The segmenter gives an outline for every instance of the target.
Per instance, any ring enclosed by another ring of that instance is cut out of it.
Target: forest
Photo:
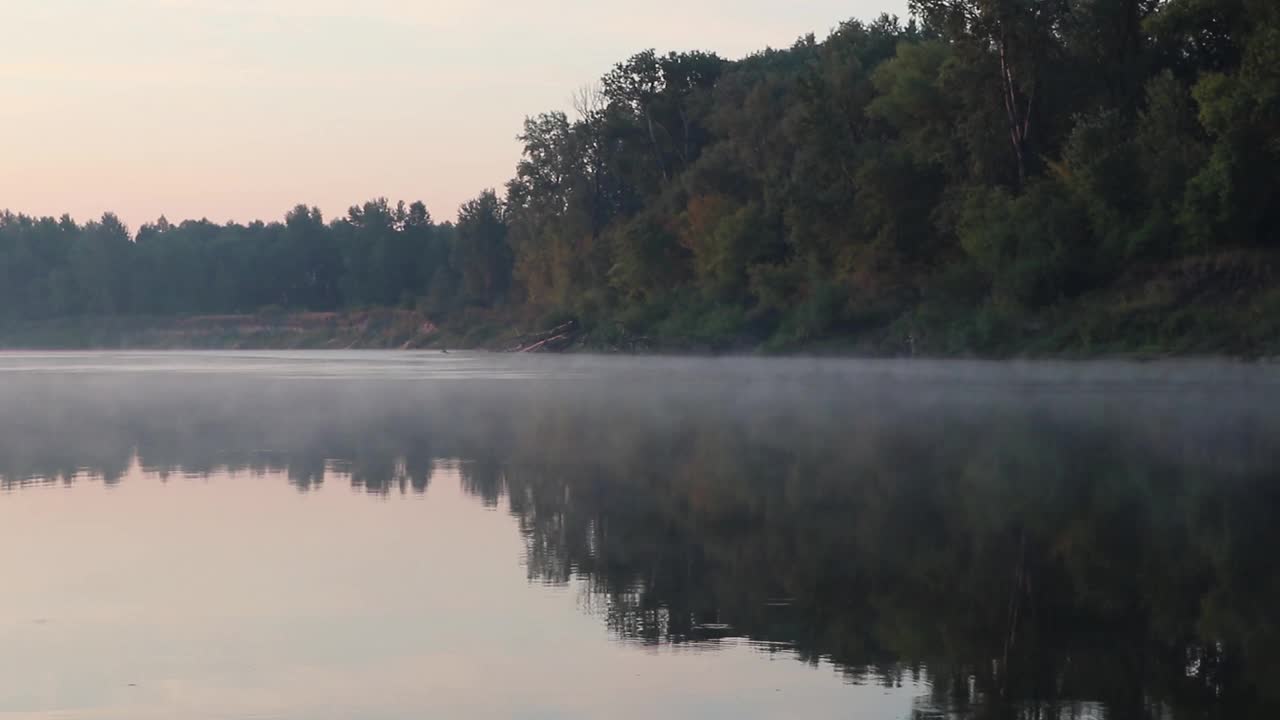
[[[572,109],[530,116],[519,133],[524,153],[505,188],[485,190],[458,210],[456,221],[436,222],[424,204],[374,199],[334,219],[301,204],[279,221],[246,224],[157,220],[132,231],[112,214],[93,221],[0,214],[0,330],[104,318],[345,311],[392,306],[422,315],[456,343],[481,345],[509,334],[575,321],[582,345],[595,348],[824,349],[910,354],[1201,352],[1259,355],[1280,353],[1280,289],[1274,281],[1280,233],[1280,4],[1270,0],[912,0],[910,17],[844,22],[823,41],[813,35],[733,61],[705,52],[639,52],[574,94]]]

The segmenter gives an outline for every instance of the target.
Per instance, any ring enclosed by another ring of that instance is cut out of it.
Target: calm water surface
[[[1211,719],[1280,717],[1280,368],[1226,364],[1020,364],[595,358],[413,353],[13,353],[0,361],[0,718],[141,720],[179,718],[522,718]]]

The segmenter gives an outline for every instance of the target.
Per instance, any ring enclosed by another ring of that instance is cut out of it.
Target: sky
[[[734,59],[767,46],[783,48],[810,31],[822,39],[841,21],[889,12],[905,16],[906,0],[654,0],[626,4],[605,0],[0,0],[6,36],[0,51],[0,208],[37,215],[71,215],[82,222],[113,210],[133,228],[164,215],[172,221],[204,217],[217,222],[279,219],[298,202],[320,207],[327,217],[341,216],[350,205],[376,197],[425,201],[437,220],[453,219],[460,203],[509,179],[521,152],[516,137],[526,116],[569,107],[572,93],[633,53],[651,47],[660,51],[702,49]]]

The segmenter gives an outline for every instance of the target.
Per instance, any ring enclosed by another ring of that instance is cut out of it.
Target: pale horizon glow
[[[515,138],[525,117],[549,110],[568,110],[573,90],[596,80],[615,63],[642,49],[714,51],[733,59],[767,47],[786,47],[809,32],[823,39],[838,23],[853,18],[869,20],[885,12],[906,18],[906,0],[658,0],[625,8],[590,0],[473,0],[19,0],[5,10],[7,44],[0,56],[0,80],[7,91],[0,115],[0,208],[40,216],[69,214],[83,222],[114,211],[133,229],[162,215],[173,221],[206,218],[215,222],[278,220],[297,203],[321,207],[327,219],[343,215],[349,206],[375,197],[424,201],[437,220],[453,219],[458,205],[489,187],[500,188],[512,174],[521,150]]]

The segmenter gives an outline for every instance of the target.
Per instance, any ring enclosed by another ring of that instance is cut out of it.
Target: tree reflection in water
[[[928,678],[933,692],[913,711],[917,718],[1268,718],[1280,711],[1277,640],[1280,486],[1274,393],[1257,385],[1197,381],[1053,383],[883,375],[757,377],[742,373],[703,378],[687,373],[553,383],[458,381],[442,383],[268,381],[264,379],[35,379],[0,388],[0,476],[8,492],[32,483],[119,482],[133,464],[164,479],[224,472],[280,473],[304,493],[339,479],[366,493],[424,493],[440,463],[457,464],[466,490],[490,507],[508,507],[526,540],[529,580],[561,585],[579,578],[591,592],[587,605],[619,638],[640,643],[715,643],[732,636],[791,651],[805,662],[833,661],[852,681],[891,685]]]

